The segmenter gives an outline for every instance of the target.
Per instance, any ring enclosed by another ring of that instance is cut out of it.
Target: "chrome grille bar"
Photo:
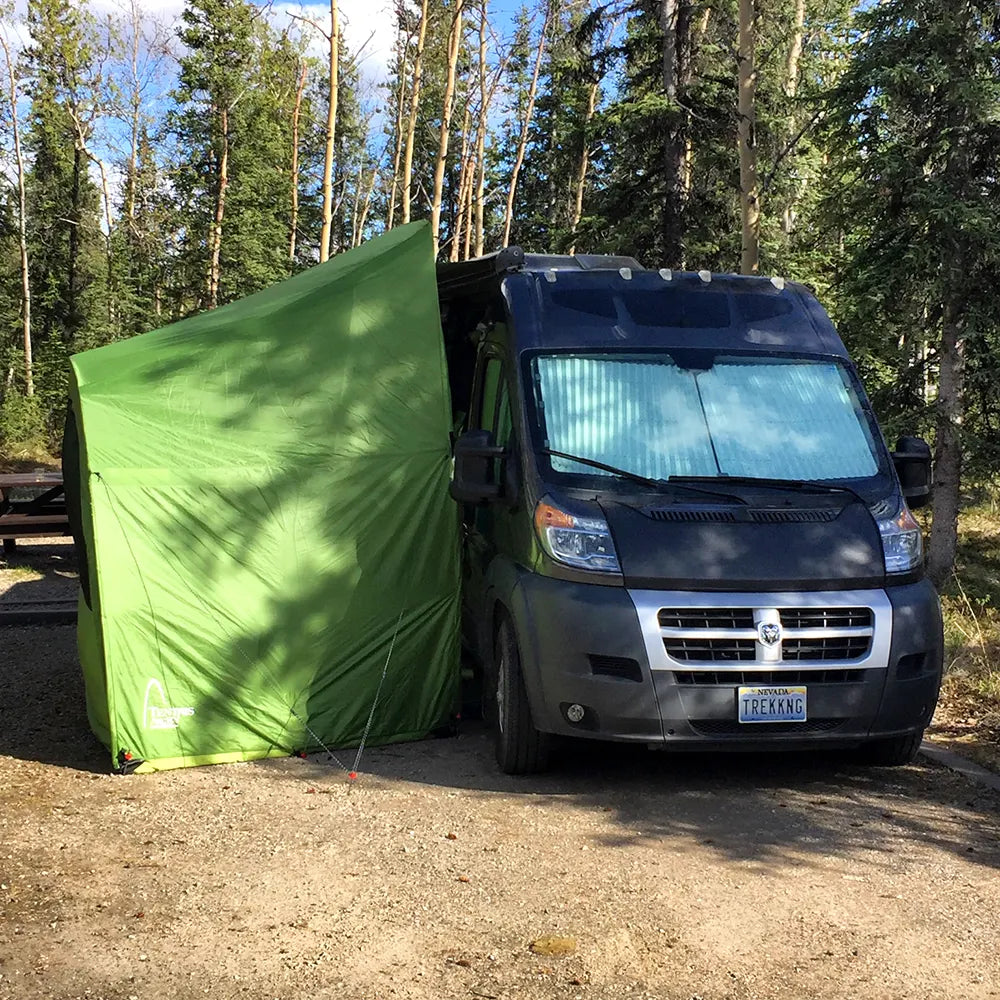
[[[640,621],[652,670],[717,671],[752,669],[755,664],[770,670],[804,671],[848,667],[884,667],[888,661],[892,610],[884,590],[751,594],[739,593],[698,593],[630,590]]]

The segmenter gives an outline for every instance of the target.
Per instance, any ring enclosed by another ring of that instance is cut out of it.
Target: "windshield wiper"
[[[811,480],[779,479],[763,477],[722,475],[717,477],[685,476],[670,476],[668,482],[680,485],[691,483],[714,483],[721,482],[725,484],[756,486],[799,492],[847,493],[868,506],[863,497],[850,487]]]
[[[650,478],[591,459],[546,448],[540,449],[538,453],[552,457],[557,457],[602,470],[616,476],[634,481],[660,492],[666,487],[673,486],[686,490],[733,501],[745,505],[749,503],[746,499],[735,494],[688,484],[678,481],[673,475],[669,480]]]

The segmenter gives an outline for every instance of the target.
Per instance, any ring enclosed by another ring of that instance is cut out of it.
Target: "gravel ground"
[[[109,757],[87,730],[72,627],[0,630],[0,999],[33,998],[363,1000],[379,998],[762,998],[971,998],[1000,997],[1000,799],[927,762],[893,771],[863,771],[835,759],[671,756],[627,748],[584,746],[566,755],[550,776],[515,780],[496,773],[487,736],[473,724],[459,737],[367,752],[354,785],[324,755],[125,777],[108,775]],[[65,547],[53,543],[32,557],[42,582],[0,570],[0,588],[69,587]],[[533,954],[528,944],[548,934],[572,939],[566,955]]]

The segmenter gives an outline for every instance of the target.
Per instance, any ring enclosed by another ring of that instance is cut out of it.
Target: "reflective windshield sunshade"
[[[715,475],[717,470],[712,451],[712,443],[702,415],[697,386],[690,374],[668,363],[569,356],[541,356],[536,361],[544,407],[548,444],[552,449],[595,459],[655,479],[675,475]],[[551,466],[555,471],[593,474],[593,470],[572,461],[554,458]]]
[[[654,479],[682,476],[764,476],[776,478],[815,480],[865,478],[878,472],[872,439],[843,369],[837,363],[767,357],[720,359],[708,370],[682,369],[668,359],[637,356],[554,355],[537,357],[534,362],[544,413],[544,424],[548,447],[597,460]],[[601,473],[565,459],[552,459],[553,471],[592,475]]]

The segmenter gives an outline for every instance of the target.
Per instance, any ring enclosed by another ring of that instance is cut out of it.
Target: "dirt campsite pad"
[[[72,627],[6,628],[0,635],[0,980],[1,1000],[249,998],[272,1000],[411,998],[826,998],[1000,997],[1000,798],[924,760],[902,770],[863,770],[834,759],[671,756],[627,748],[584,746],[566,754],[549,776],[521,780],[498,775],[480,724],[469,724],[460,737],[367,751],[356,783],[324,755],[124,777],[109,775],[107,755],[88,732]],[[54,545],[36,555],[35,579],[2,573],[7,593],[62,585],[66,550]]]

